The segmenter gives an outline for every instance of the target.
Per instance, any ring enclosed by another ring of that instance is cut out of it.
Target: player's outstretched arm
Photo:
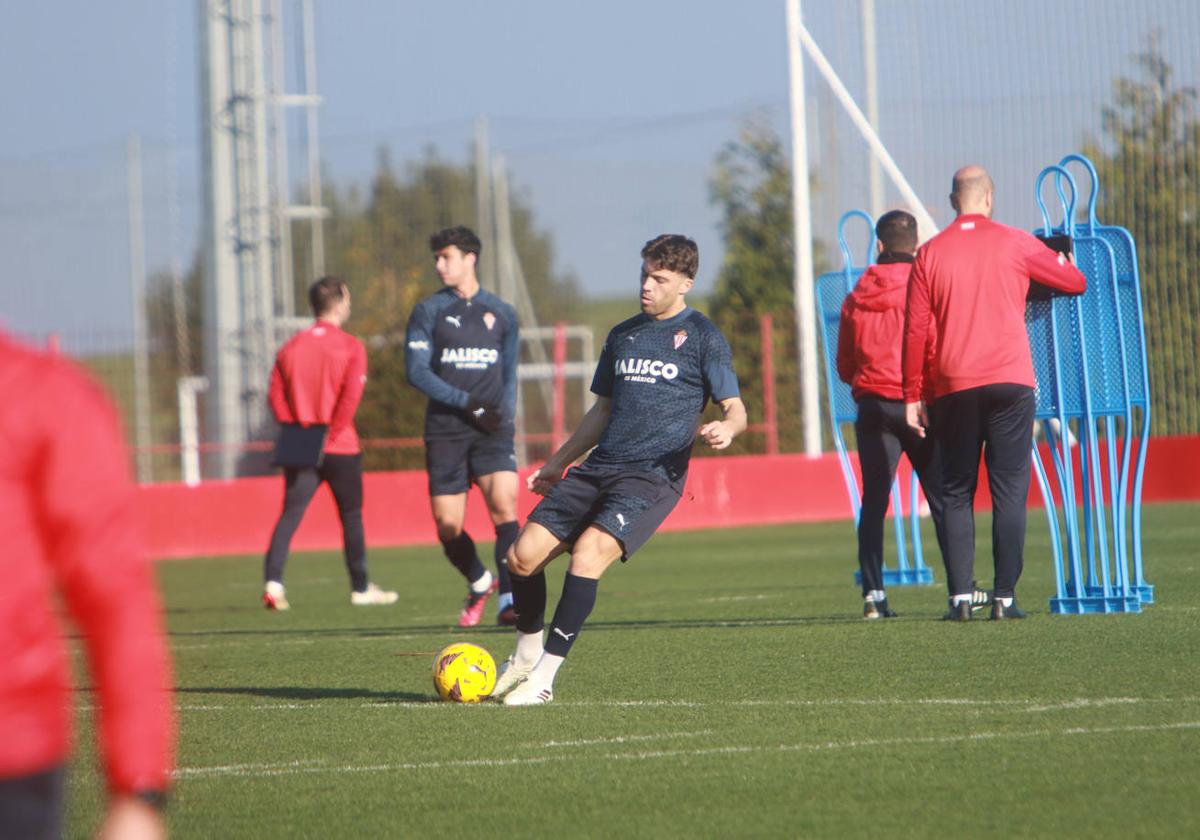
[[[544,494],[561,479],[564,471],[581,456],[587,452],[597,444],[607,424],[611,410],[611,400],[606,397],[597,397],[596,401],[580,422],[579,426],[567,441],[554,453],[541,468],[533,472],[527,479],[527,487],[535,493]]]
[[[732,442],[734,438],[747,428],[747,414],[743,401],[738,397],[732,397],[719,402],[725,418],[719,421],[713,421],[701,427],[699,433],[703,440],[716,450],[727,448]]]

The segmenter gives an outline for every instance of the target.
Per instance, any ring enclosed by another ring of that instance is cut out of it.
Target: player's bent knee
[[[528,576],[536,573],[561,552],[563,547],[557,538],[546,529],[537,523],[529,522],[522,530],[513,546],[509,550],[506,558],[510,573],[520,576]]]
[[[445,522],[439,521],[435,522],[439,541],[443,543],[448,543],[458,538],[463,532],[463,528],[461,524],[453,522]]]
[[[508,552],[507,561],[509,572],[519,576],[526,577],[536,573],[543,564],[544,558],[530,552],[523,553],[515,546]]]
[[[532,538],[523,531],[514,544],[508,550],[506,558],[510,573],[516,574],[520,576],[528,576],[535,573],[545,560],[544,554],[538,545],[538,541]]]

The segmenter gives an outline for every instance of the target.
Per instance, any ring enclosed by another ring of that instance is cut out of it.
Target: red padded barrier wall
[[[705,457],[693,460],[683,499],[663,527],[666,531],[781,523],[849,519],[850,508],[836,456],[829,454],[812,460],[802,455]],[[193,488],[180,484],[146,484],[140,488],[147,550],[156,558],[263,553],[282,504],[283,481],[279,476],[207,482]],[[364,515],[369,546],[435,544],[436,537],[429,512],[425,475],[422,471],[366,474]],[[1144,492],[1144,501],[1200,500],[1200,437],[1155,438],[1149,447]],[[327,488],[320,489],[291,545],[295,550],[340,549],[340,530],[335,507]],[[490,541],[494,533],[478,492],[471,491],[467,528],[481,541]],[[539,498],[523,489],[519,509],[522,520]],[[985,509],[990,503],[982,476],[976,506]],[[1030,505],[1042,504],[1035,480],[1031,486]]]

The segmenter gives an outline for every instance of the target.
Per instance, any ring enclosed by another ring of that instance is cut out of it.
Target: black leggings
[[[855,426],[863,489],[858,531],[858,553],[863,594],[884,589],[882,574],[884,522],[889,505],[890,492],[901,451],[907,456],[917,474],[929,505],[940,548],[943,541],[942,514],[941,466],[937,448],[930,437],[922,438],[906,424],[904,402],[865,395],[858,400],[858,413]]]
[[[63,836],[65,770],[62,765],[47,771],[15,778],[0,779],[0,838],[20,838],[24,840],[57,840]]]
[[[345,560],[353,591],[360,592],[366,589],[368,581],[365,540],[362,512],[363,500],[362,455],[325,455],[321,467],[284,468],[285,493],[283,510],[274,530],[264,564],[264,580],[281,582],[291,540],[312,498],[322,482],[328,483],[336,503],[341,523]]]
[[[973,506],[978,479],[980,454],[983,449],[993,507],[992,541],[995,597],[1012,597],[1023,566],[1023,549],[1026,527],[1026,511],[1031,473],[1031,444],[1035,401],[1032,387],[1007,383],[982,386],[942,396],[934,404],[933,432],[942,450],[945,534],[945,560],[950,595],[971,593],[974,576],[975,532]]]

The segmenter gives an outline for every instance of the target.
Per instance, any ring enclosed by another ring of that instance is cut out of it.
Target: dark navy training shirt
[[[661,322],[642,313],[614,327],[604,345],[590,389],[597,395],[611,399],[611,413],[606,427],[587,464],[653,471],[665,476],[678,491],[682,488],[700,415],[709,399],[718,402],[740,395],[730,348],[720,331],[706,316],[687,306],[680,314]]]
[[[517,317],[514,308],[482,288],[470,300],[462,298],[450,288],[445,287],[416,305],[409,319],[406,337],[406,371],[409,382],[430,398],[426,413],[425,438],[449,438],[462,437],[478,431],[465,410],[471,400],[501,407],[506,428],[511,429],[515,412],[518,361],[519,357]]]

